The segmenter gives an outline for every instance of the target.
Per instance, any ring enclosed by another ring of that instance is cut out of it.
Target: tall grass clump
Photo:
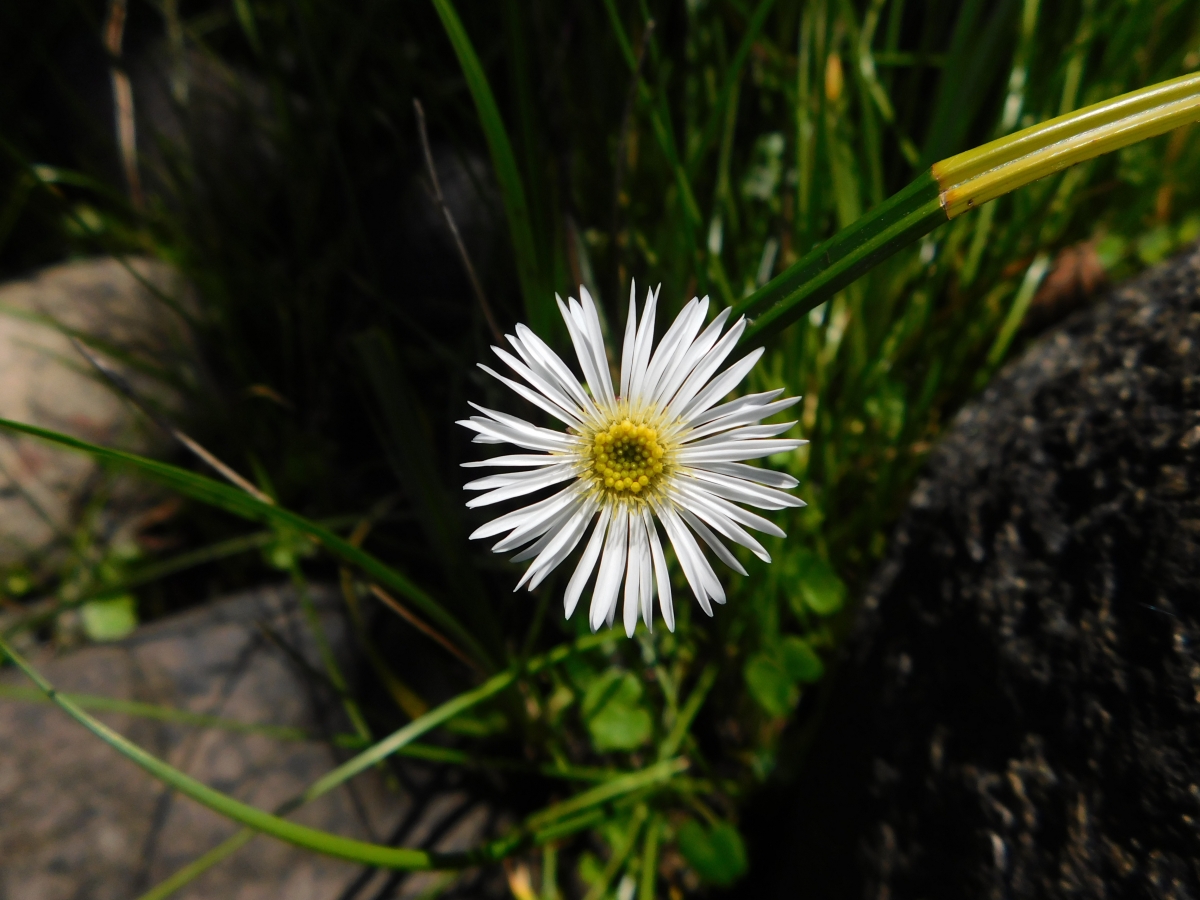
[[[250,828],[153,895],[162,896],[235,851],[255,830],[376,867],[454,869],[506,859],[543,879],[542,896],[651,897],[737,881],[748,863],[737,825],[740,801],[802,762],[805,739],[820,725],[822,678],[924,458],[946,423],[1031,333],[1083,290],[1071,270],[1116,280],[1200,237],[1200,141],[1194,126],[1136,131],[1139,140],[1030,184],[1027,149],[997,199],[948,218],[942,200],[971,162],[955,155],[1081,108],[1200,69],[1200,11],[1193,2],[807,0],[473,4],[235,0],[229,3],[131,4],[122,56],[96,54],[99,78],[120,67],[161,101],[137,132],[137,194],[112,138],[111,107],[90,105],[61,48],[98,39],[111,7],[86,2],[0,29],[23,73],[4,87],[0,269],[10,273],[72,253],[154,254],[179,268],[196,291],[189,315],[198,358],[163,374],[189,397],[180,427],[254,483],[245,491],[181,454],[175,467],[77,443],[74,448],[141,471],[191,499],[174,527],[193,545],[188,556],[149,561],[120,588],[199,562],[230,585],[278,570],[299,585],[316,578],[340,584],[364,662],[345,709],[363,750],[275,816],[194,783],[99,725],[79,703],[57,696],[68,713],[176,788]],[[474,367],[501,330],[524,321],[564,354],[568,342],[553,300],[584,285],[598,299],[611,349],[618,349],[630,280],[662,286],[663,318],[697,294],[750,313],[768,350],[749,387],[804,395],[796,433],[811,443],[768,463],[795,476],[809,507],[774,515],[789,537],[769,540],[770,568],[748,558],[712,622],[680,602],[677,628],[618,639],[557,614],[565,579],[554,576],[529,597],[510,593],[517,571],[466,542],[481,519],[463,509],[458,464],[474,456],[453,425],[471,399],[501,410],[511,405]],[[285,813],[437,730],[442,763],[492,768],[497,800],[520,824],[464,856],[361,844],[291,824]],[[480,284],[475,289],[434,202],[413,99],[427,116],[432,164]],[[913,226],[871,256],[854,241],[884,220],[880,209],[899,210]],[[1185,81],[1171,101],[1188,113],[1199,89]],[[397,603],[425,626],[417,631],[392,615]],[[853,264],[832,278],[840,252]]]

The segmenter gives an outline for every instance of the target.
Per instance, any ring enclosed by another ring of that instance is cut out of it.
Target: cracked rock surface
[[[238,826],[163,786],[51,705],[14,698],[13,690],[30,687],[19,671],[0,670],[0,900],[132,900],[236,832]],[[237,721],[298,728],[317,734],[348,730],[335,701],[314,693],[312,681],[297,665],[296,652],[315,669],[321,665],[291,590],[267,588],[242,594],[144,627],[120,642],[83,648],[57,658],[33,653],[32,662],[59,690],[156,704]],[[260,808],[271,809],[295,795],[350,755],[317,740],[279,740],[277,736],[184,726],[112,713],[93,713],[134,742],[201,781]],[[361,839],[457,851],[475,844],[489,827],[490,810],[432,768],[407,763],[397,770],[399,781],[389,785],[377,770],[369,771],[292,815],[294,821]],[[439,877],[428,873],[401,878],[310,853],[262,836],[174,896],[191,900],[322,900],[415,896]],[[314,594],[332,645],[343,658],[350,648],[332,594]]]
[[[755,895],[949,900],[957,898],[1200,898],[1200,328],[1200,247],[1120,287],[1031,346],[958,420],[934,454],[896,533],[890,558],[869,590],[835,685],[823,726],[776,836],[759,845],[786,859]]]

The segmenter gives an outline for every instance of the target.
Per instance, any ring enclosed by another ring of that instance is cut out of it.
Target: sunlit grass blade
[[[81,707],[59,692],[1,638],[0,648],[27,677],[73,719],[124,756],[170,787],[222,815],[256,830],[304,848],[328,855],[382,867],[409,870],[437,868],[435,855],[425,851],[388,847],[343,837],[288,821],[235,799],[200,782],[154,756],[88,714]]]
[[[239,721],[181,710],[166,706],[95,695],[62,692],[60,695],[83,709],[107,712],[198,728],[207,728],[238,733],[258,734],[280,741],[317,741],[317,737],[300,728]],[[33,688],[23,688],[0,684],[0,699],[32,703],[52,701],[43,691]],[[346,734],[346,740],[334,740],[340,746],[361,746],[362,740]]]
[[[480,687],[451,699],[413,721],[324,776],[291,801],[281,806],[281,811],[290,812],[328,793],[345,782],[412,744],[417,738],[504,690],[515,681],[516,673],[510,670],[495,676]],[[233,854],[253,837],[255,831],[247,829],[236,834],[153,889],[139,900],[161,900]],[[527,662],[523,670],[531,674],[564,661],[574,654],[596,647],[611,639],[607,634],[595,634],[580,639],[571,644],[565,644]]]
[[[959,214],[1075,164],[1118,149],[1200,119],[1200,74],[1192,74],[1126,94],[1029,128],[934,164],[911,184],[818,247],[735,307],[735,312],[753,317],[745,338],[762,337],[782,329],[889,256]]]
[[[458,59],[471,94],[489,147],[498,184],[502,195],[513,246],[516,265],[529,323],[537,332],[548,333],[553,329],[554,307],[552,294],[544,283],[538,261],[527,197],[513,150],[493,93],[482,64],[451,0],[433,0],[433,4],[440,18]]]
[[[933,164],[932,171],[941,186],[946,214],[951,218],[1013,190],[1078,163],[1164,133],[1182,125],[1200,120],[1200,73],[1193,73],[1108,100],[1051,120]]]
[[[317,523],[288,510],[261,501],[240,490],[181,468],[126,452],[103,447],[46,429],[0,418],[0,429],[26,434],[91,455],[99,460],[131,468],[192,498],[245,518],[291,528],[314,539],[336,556],[358,568],[371,578],[400,593],[448,632],[466,649],[487,666],[494,667],[494,663],[478,641],[439,603],[401,573]]]

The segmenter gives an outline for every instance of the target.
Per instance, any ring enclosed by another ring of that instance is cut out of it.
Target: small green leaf
[[[786,715],[790,711],[794,695],[792,675],[773,657],[760,651],[749,658],[744,666],[744,676],[751,695],[765,711],[774,716]]]
[[[126,636],[136,629],[138,621],[134,596],[127,594],[101,600],[94,600],[83,605],[80,610],[83,629],[89,639],[98,642],[118,640]]]
[[[828,616],[837,612],[843,607],[846,596],[846,587],[826,559],[811,551],[806,550],[797,552],[795,564],[800,601],[810,610],[820,616]],[[798,598],[792,598],[794,608]],[[797,609],[797,614],[802,616],[802,610]]]
[[[639,705],[643,692],[641,683],[632,673],[610,670],[593,681],[588,687],[583,700],[582,711],[595,748],[599,751],[630,750],[645,744],[651,736],[652,723],[648,712]]]
[[[780,654],[784,668],[793,679],[802,683],[811,683],[817,681],[824,673],[824,665],[820,658],[807,642],[797,636],[787,636],[781,641]]]
[[[729,886],[747,871],[747,857],[743,841],[734,826],[726,822],[719,822],[710,831],[694,820],[689,820],[679,829],[678,844],[681,853],[699,877],[704,881],[722,886]]]

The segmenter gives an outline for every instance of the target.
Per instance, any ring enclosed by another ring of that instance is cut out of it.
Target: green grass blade
[[[187,496],[244,518],[288,527],[313,538],[336,556],[358,568],[371,578],[403,595],[442,628],[466,650],[487,666],[494,669],[494,663],[476,639],[441,604],[401,573],[317,523],[286,509],[260,501],[240,490],[181,468],[126,452],[103,447],[49,430],[0,418],[0,429],[26,434],[91,455],[97,459],[133,469]]]
[[[180,710],[171,707],[96,695],[69,693],[64,692],[59,695],[78,705],[81,709],[115,713],[193,727],[217,729],[231,732],[259,734],[276,740],[291,741],[316,741],[317,737],[300,728],[244,722]],[[23,688],[0,684],[0,698],[31,703],[51,701],[42,691],[32,688]]]
[[[1008,192],[1073,165],[1200,120],[1200,73],[1193,73],[1110,99],[1031,127],[936,163],[931,170],[942,186],[944,207],[951,218]]]
[[[836,293],[877,264],[947,220],[941,205],[937,183],[930,173],[925,172],[904,189],[822,244],[733,308],[735,317],[744,313],[753,317],[745,338],[765,336],[781,329]]]
[[[390,847],[343,837],[288,821],[242,802],[211,788],[152,755],[91,716],[66,696],[60,693],[1,638],[0,648],[29,679],[72,718],[114,749],[164,783],[221,815],[292,844],[324,854],[365,864],[401,870],[420,870],[440,867],[434,854],[424,851]]]
[[[377,764],[392,753],[400,753],[422,735],[464,711],[503,690],[515,680],[515,674],[510,671],[496,676],[484,685],[468,693],[452,699],[416,719],[373,747],[369,748],[314,783],[304,792],[280,808],[289,812],[327,793],[356,775]],[[251,830],[236,834],[162,883],[139,900],[161,900],[234,853],[254,835]],[[611,635],[600,633],[583,637],[571,644],[561,645],[543,655],[529,660],[524,670],[532,674],[562,662],[574,654],[591,649],[611,640]]]
[[[381,329],[370,329],[352,340],[362,372],[375,401],[372,408],[377,432],[393,471],[416,510],[418,520],[426,534],[453,594],[459,613],[469,617],[493,653],[500,652],[498,637],[501,631],[478,575],[467,556],[467,542],[460,512],[463,503],[451,497],[445,488],[439,468],[435,441],[419,399],[392,342]]]
[[[740,79],[752,46],[760,34],[776,0],[761,0],[754,12],[731,60],[725,71],[717,100],[710,113],[699,139],[690,150],[687,163],[687,173],[692,179],[698,175],[697,166],[716,138],[718,131],[725,119],[732,95]]]
[[[782,329],[906,245],[962,213],[1068,167],[1200,119],[1200,73],[1193,73],[1104,101],[940,161],[902,190],[818,247],[735,307],[735,313],[752,316],[745,338],[763,337]]]
[[[541,334],[550,333],[556,312],[551,293],[543,282],[538,262],[529,207],[517,162],[495,98],[480,60],[451,0],[432,0],[456,54],[475,105],[489,148],[504,204],[514,250],[516,266],[530,326]]]

